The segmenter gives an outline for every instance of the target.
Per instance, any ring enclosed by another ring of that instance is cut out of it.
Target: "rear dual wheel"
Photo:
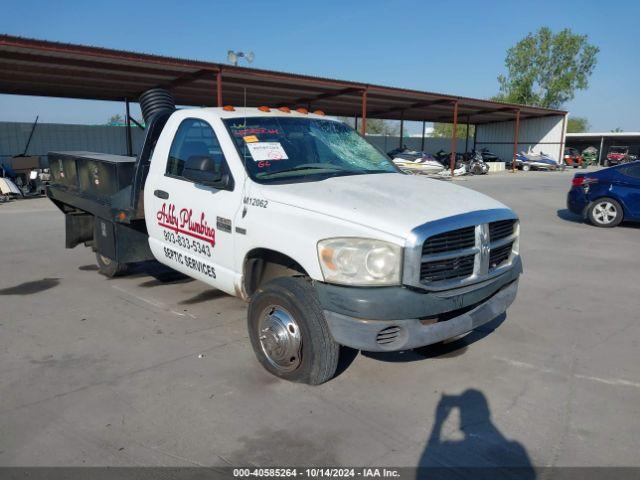
[[[112,278],[125,274],[128,268],[128,264],[124,263],[120,263],[107,257],[103,255],[96,251],[96,260],[99,268],[99,272],[107,277]]]

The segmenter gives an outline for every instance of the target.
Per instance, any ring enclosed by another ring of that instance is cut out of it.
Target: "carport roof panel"
[[[367,89],[367,117],[378,118],[450,122],[452,118],[452,104],[457,101],[459,121],[477,124],[512,120],[519,108],[521,119],[566,114],[566,111],[503,103],[471,98],[274,71],[240,67],[208,62],[87,46],[0,35],[0,93],[108,100],[137,99],[141,92],[160,85],[171,89],[179,105],[216,105],[217,73],[222,71],[222,91],[224,104],[243,105],[252,106],[268,105],[309,106],[332,115],[352,116],[361,114],[362,91]]]

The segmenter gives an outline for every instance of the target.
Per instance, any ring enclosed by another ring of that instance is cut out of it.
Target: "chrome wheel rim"
[[[616,206],[609,202],[600,202],[594,206],[593,212],[593,216],[596,222],[600,224],[605,225],[609,224],[613,222],[617,216],[617,210]]]
[[[280,306],[272,305],[263,310],[260,316],[258,325],[261,348],[268,362],[277,370],[283,372],[290,372],[298,368],[301,362],[301,352],[302,342],[301,333],[298,325],[294,318],[287,310]]]

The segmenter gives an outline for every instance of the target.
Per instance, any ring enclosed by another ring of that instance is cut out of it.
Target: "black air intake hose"
[[[139,98],[139,102],[144,120],[146,125],[148,125],[152,117],[161,112],[175,110],[175,100],[170,92],[162,88],[156,88],[145,91]]]

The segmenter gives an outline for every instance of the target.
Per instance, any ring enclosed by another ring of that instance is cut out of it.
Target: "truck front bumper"
[[[517,276],[507,284],[503,284],[494,294],[478,303],[431,317],[379,320],[359,318],[325,309],[324,313],[331,333],[336,342],[342,345],[366,351],[394,351],[411,349],[436,343],[468,332],[494,319],[505,312],[517,295],[518,281]]]

